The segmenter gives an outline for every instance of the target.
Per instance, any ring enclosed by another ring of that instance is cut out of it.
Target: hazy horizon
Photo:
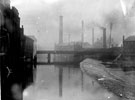
[[[130,18],[126,16],[123,15],[122,8],[120,2],[120,0],[11,0],[11,5],[15,6],[18,10],[20,15],[21,21],[21,25],[24,25],[24,34],[29,35],[34,35],[37,39],[38,45],[43,48],[48,49],[52,49],[55,43],[58,43],[59,27],[59,16],[62,15],[63,17],[63,21],[64,27],[63,31],[64,35],[64,42],[68,42],[68,35],[69,33],[71,37],[71,41],[80,41],[81,39],[81,21],[84,20],[84,37],[85,42],[89,42],[91,44],[92,41],[91,30],[92,27],[95,27],[95,40],[103,35],[102,34],[102,30],[96,26],[94,25],[98,24],[99,25],[107,28],[107,36],[109,36],[109,28],[110,23],[113,23],[112,34],[112,36],[117,43],[118,43],[122,40],[122,36],[130,34],[135,31],[135,18]],[[127,0],[124,0],[128,5],[129,8],[133,0],[128,0],[128,2],[125,1]]]

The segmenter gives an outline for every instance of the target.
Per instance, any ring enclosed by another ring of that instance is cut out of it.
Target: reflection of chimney
[[[103,28],[103,48],[107,48],[106,41],[106,28]]]
[[[63,42],[63,16],[60,16],[59,19],[60,23],[59,21],[59,44],[62,44]]]

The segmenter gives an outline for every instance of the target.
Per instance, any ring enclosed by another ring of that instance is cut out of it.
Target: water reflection
[[[92,84],[92,79],[86,75],[81,71],[79,66],[69,65],[38,65],[37,67],[37,71],[36,80],[34,84],[30,86],[24,91],[23,96],[24,100],[72,100],[94,100],[118,100],[118,98],[116,97],[111,93],[104,89],[97,83]]]

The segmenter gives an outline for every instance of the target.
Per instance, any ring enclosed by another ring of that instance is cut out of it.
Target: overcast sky
[[[37,38],[38,42],[42,47],[47,48],[53,48],[54,44],[54,43],[58,43],[59,23],[59,16],[63,14],[64,26],[64,41],[67,42],[68,40],[68,34],[71,34],[71,41],[80,41],[81,39],[81,21],[84,20],[85,28],[85,33],[84,38],[85,36],[85,41],[91,43],[91,28],[96,24],[92,24],[94,23],[98,24],[107,28],[107,36],[109,33],[109,23],[112,22],[113,24],[113,29],[112,34],[116,41],[120,42],[121,38],[122,40],[122,35],[125,34],[130,33],[134,31],[134,21],[130,18],[125,17],[123,14],[120,2],[120,0],[11,0],[11,5],[15,6],[19,11],[21,19],[21,24],[24,25],[24,30],[25,34],[29,35],[33,35]],[[100,38],[102,34],[102,30],[97,27],[95,27],[95,36],[96,38]],[[128,0],[129,2],[134,1],[132,0]]]

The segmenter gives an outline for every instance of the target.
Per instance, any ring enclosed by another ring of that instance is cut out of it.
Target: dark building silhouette
[[[123,39],[123,56],[126,57],[133,59],[134,58],[135,60],[135,36],[133,35],[134,36],[130,36],[125,39]]]
[[[1,98],[3,100],[22,100],[23,98],[22,94],[24,89],[32,82],[33,82],[33,67],[34,69],[33,64],[34,58],[33,53],[34,45],[34,41],[32,38],[28,38],[30,37],[24,35],[24,30],[23,25],[21,28],[20,25],[20,19],[18,10],[14,7],[10,7],[10,1],[8,0],[2,0],[2,1],[0,4],[0,45],[0,67],[2,71],[1,75]],[[26,58],[30,59],[28,64],[28,60]],[[17,87],[19,89],[17,89],[13,87]],[[17,95],[18,94],[17,98],[15,95]]]

